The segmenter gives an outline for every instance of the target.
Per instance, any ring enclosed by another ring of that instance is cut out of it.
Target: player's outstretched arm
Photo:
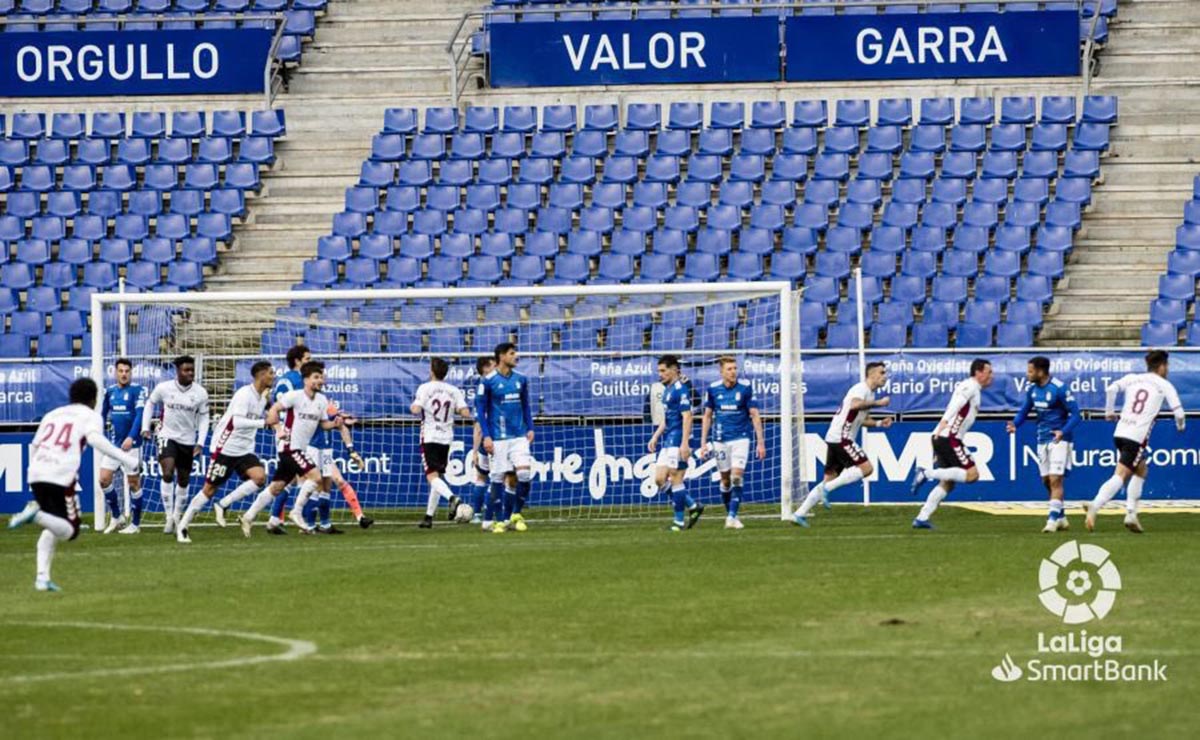
[[[98,451],[125,464],[130,471],[139,468],[141,461],[139,456],[122,450],[108,440],[101,430],[91,430],[85,437],[87,444]]]
[[[1167,383],[1166,400],[1172,410],[1178,432],[1184,431],[1186,423],[1186,415],[1176,389],[1172,384]]]
[[[1014,433],[1016,429],[1023,425],[1027,419],[1032,407],[1032,400],[1029,391],[1027,391],[1018,410],[1013,419],[1006,424],[1006,431],[1009,433]]]
[[[1128,375],[1108,385],[1105,396],[1105,418],[1110,421],[1116,419],[1115,408],[1116,400],[1119,394],[1124,388],[1129,377]]]
[[[1062,430],[1062,435],[1069,434],[1082,423],[1082,414],[1078,403],[1073,394],[1067,389],[1064,396],[1064,404],[1068,412],[1068,418]]]

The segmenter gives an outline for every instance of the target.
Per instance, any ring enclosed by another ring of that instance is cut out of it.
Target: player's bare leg
[[[1092,502],[1090,503],[1085,521],[1085,526],[1089,532],[1094,531],[1096,523],[1096,517],[1100,509],[1115,497],[1130,479],[1133,474],[1133,470],[1118,462],[1113,476],[1108,479],[1100,488]],[[1144,466],[1138,469],[1144,470]],[[1140,487],[1138,492],[1140,496]]]

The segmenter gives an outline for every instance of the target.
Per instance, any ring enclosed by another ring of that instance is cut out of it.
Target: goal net
[[[728,354],[738,360],[739,376],[749,381],[764,420],[767,454],[761,461],[752,453],[746,472],[743,501],[751,512],[787,515],[792,500],[801,496],[804,435],[797,296],[788,283],[638,285],[172,294],[112,294],[95,296],[93,309],[92,373],[109,384],[117,357],[133,361],[135,381],[147,387],[173,376],[172,358],[184,354],[196,357],[198,382],[209,392],[214,426],[237,388],[250,381],[249,366],[261,359],[273,361],[278,376],[287,371],[284,356],[292,345],[303,344],[326,366],[325,394],[358,420],[352,431],[364,466],[353,463],[338,435],[330,435],[334,461],[367,510],[377,513],[423,511],[428,493],[419,451],[419,423],[409,411],[417,386],[429,378],[429,359],[440,356],[451,365],[446,381],[463,388],[473,411],[477,358],[491,355],[499,342],[515,342],[519,353],[518,371],[529,377],[535,424],[533,482],[526,513],[533,519],[620,518],[669,515],[670,497],[659,495],[653,481],[655,457],[646,448],[657,421],[657,360],[661,355],[676,354],[693,387],[693,451],[698,447],[705,390],[719,376],[715,359]],[[477,477],[470,420],[457,424],[446,479],[456,494],[471,502]],[[692,455],[687,472],[689,493],[704,503],[721,503],[715,459]],[[158,466],[150,448],[144,454],[146,512],[160,511]],[[273,432],[259,434],[259,454],[272,474],[275,463]],[[207,451],[193,467],[191,494],[198,492],[209,462]],[[105,507],[97,500],[97,526],[101,526]],[[335,507],[346,508],[334,490]]]

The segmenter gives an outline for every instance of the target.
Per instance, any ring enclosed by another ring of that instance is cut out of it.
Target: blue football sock
[[[504,489],[503,504],[503,521],[510,521],[517,499],[516,491],[507,487]]]
[[[504,492],[504,485],[501,483],[493,483],[490,489],[485,516],[485,521],[494,521],[498,520],[501,513],[502,503]]]
[[[320,523],[323,528],[327,528],[331,526],[331,498],[328,496],[323,496],[318,499],[317,505],[320,518]]]
[[[730,510],[731,502],[731,489],[723,486],[720,489],[722,501],[728,512]]]
[[[274,499],[271,509],[271,516],[277,518],[282,518],[284,510],[288,502],[289,495],[287,488],[281,494]]]
[[[121,516],[121,511],[118,497],[115,486],[111,486],[104,491],[104,497],[109,508],[111,515],[114,519]]]
[[[685,501],[687,508],[691,508],[696,505],[696,501],[690,494],[684,493]],[[680,490],[682,490],[682,483]]]
[[[315,526],[318,503],[316,499],[310,498],[304,505],[302,508],[302,515],[304,520],[310,527]]]
[[[518,480],[516,491],[516,498],[513,511],[518,514],[522,511],[531,490],[531,481],[522,481]]]
[[[672,486],[671,492],[672,496],[674,512],[674,518],[676,522],[682,524],[684,521],[684,511],[689,507],[688,500],[690,498],[687,494],[683,485]]]
[[[484,509],[487,490],[487,485],[476,482],[473,486],[473,494],[472,505],[474,510],[478,513],[482,515]]]
[[[133,525],[140,526],[143,510],[143,500],[139,490],[138,495],[131,495],[132,521]]]
[[[731,494],[728,509],[729,516],[736,518],[738,515],[743,492],[743,485],[734,485],[731,490]]]

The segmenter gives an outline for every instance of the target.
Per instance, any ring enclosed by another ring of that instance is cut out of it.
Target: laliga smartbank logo
[[[1039,632],[1036,641],[1036,656],[1022,663],[1015,661],[1009,652],[990,672],[994,680],[1007,683],[1023,680],[1035,682],[1151,682],[1167,680],[1167,666],[1156,659],[1151,663],[1132,663],[1121,660],[1124,644],[1122,635],[1089,633],[1086,628],[1076,632],[1054,633]],[[1066,625],[1079,625],[1104,619],[1111,611],[1123,584],[1119,571],[1107,550],[1096,545],[1082,544],[1074,540],[1063,544],[1041,562],[1039,570],[1039,602]]]

